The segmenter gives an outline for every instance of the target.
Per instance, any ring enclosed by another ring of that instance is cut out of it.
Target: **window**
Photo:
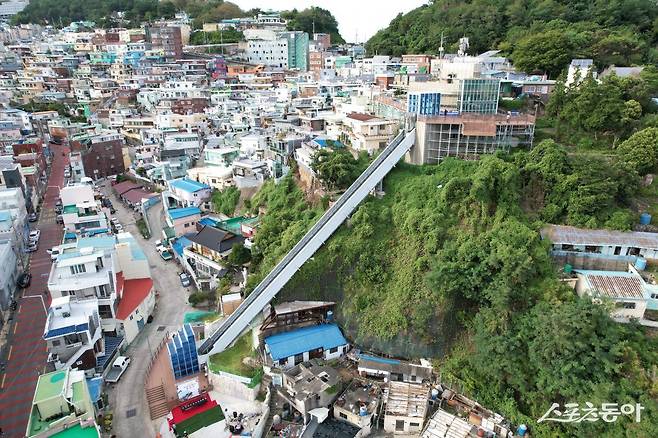
[[[340,418],[346,419],[348,418],[346,414],[342,412],[339,413]]]
[[[52,342],[52,346],[55,347],[60,346],[61,343],[60,340],[53,340]]]
[[[79,265],[74,265],[70,267],[71,273],[74,275],[87,272],[84,264],[77,264]]]
[[[329,351],[330,354],[336,353],[338,351],[338,347],[333,347],[335,348],[331,348]]]
[[[616,305],[616,307],[626,309],[635,309],[636,307],[636,303],[632,302],[618,302]]]
[[[410,429],[418,429],[420,427],[420,423],[411,422],[409,425]]]
[[[404,431],[404,427],[405,423],[404,420],[396,420],[395,429],[397,431]]]
[[[294,357],[294,361],[295,365],[296,365],[303,362],[303,354],[296,354]]]

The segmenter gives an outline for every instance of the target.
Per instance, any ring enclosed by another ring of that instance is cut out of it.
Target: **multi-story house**
[[[173,180],[167,182],[168,190],[162,194],[167,206],[186,207],[199,207],[206,203],[210,200],[211,190],[209,186],[187,178],[182,178]]]
[[[226,259],[231,252],[234,245],[244,243],[244,237],[240,235],[236,235],[212,226],[206,225],[199,232],[187,237],[191,242],[190,246],[184,248],[183,253],[189,265],[194,267],[190,272],[194,281],[199,289],[213,289],[217,286],[219,279],[227,273],[227,266]],[[194,263],[189,263],[189,260],[194,260]]]
[[[60,190],[60,197],[63,205],[62,214],[62,218],[64,226],[67,231],[90,235],[106,232],[108,229],[107,218],[102,210],[99,202],[95,200],[93,188],[89,185],[85,184],[76,184],[76,185],[65,187]]]
[[[86,175],[94,179],[104,178],[108,176],[120,174],[125,172],[125,168],[123,156],[124,141],[122,135],[114,131],[108,130],[97,130],[94,132],[75,135],[71,138],[71,147],[73,151],[80,151]]]
[[[78,301],[69,296],[53,298],[48,315],[43,336],[46,341],[47,347],[49,353],[48,360],[56,369],[76,368],[93,374],[96,364],[97,357],[102,356],[105,352],[98,309],[97,299]]]
[[[75,437],[98,438],[102,435],[95,421],[96,413],[84,372],[72,369],[63,369],[40,375],[38,379],[33,398],[25,436],[29,438],[64,437]]]
[[[356,113],[351,113],[346,116],[343,125],[344,129],[341,134],[341,139],[350,145],[354,150],[361,151],[366,151],[370,154],[379,150],[386,146],[393,138],[397,130],[398,122],[394,120],[388,120],[379,118],[368,114]]]

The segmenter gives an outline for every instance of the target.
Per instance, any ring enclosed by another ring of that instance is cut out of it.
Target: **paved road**
[[[149,324],[128,349],[127,355],[132,358],[132,362],[117,385],[110,392],[110,402],[114,415],[114,433],[120,437],[155,437],[155,430],[151,422],[144,389],[146,370],[152,351],[161,341],[167,331],[172,332],[182,325],[184,313],[193,310],[187,302],[185,289],[181,285],[177,275],[180,270],[179,266],[172,260],[164,262],[155,249],[154,241],[161,239],[162,209],[161,203],[152,207],[149,216],[153,234],[149,240],[144,240],[137,229],[135,213],[125,207],[113,194],[112,201],[117,211],[115,215],[127,231],[131,232],[135,237],[147,256],[156,289],[159,293],[153,323]],[[110,185],[102,188],[107,196],[110,192]],[[161,326],[167,327],[162,331],[156,330]]]
[[[34,228],[40,228],[41,234],[38,251],[30,255],[29,269],[33,276],[31,285],[18,295],[19,306],[14,315],[13,326],[10,330],[8,340],[9,349],[6,353],[7,368],[0,381],[0,426],[7,437],[21,437],[25,436],[29,413],[38,375],[44,372],[47,356],[46,344],[42,337],[46,319],[46,314],[40,297],[44,298],[46,307],[49,307],[50,298],[47,292],[47,282],[52,260],[45,250],[61,243],[62,237],[62,228],[55,223],[54,206],[59,196],[59,189],[63,182],[64,167],[69,158],[62,156],[62,152],[69,152],[64,146],[54,146],[54,154],[49,182],[39,220]]]

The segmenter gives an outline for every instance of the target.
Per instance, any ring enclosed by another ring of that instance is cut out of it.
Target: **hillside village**
[[[657,426],[658,230],[655,225],[658,197],[654,176],[658,163],[658,71],[652,62],[617,65],[579,56],[568,60],[559,72],[518,64],[494,40],[485,52],[473,49],[469,34],[418,53],[375,55],[367,46],[388,44],[380,32],[367,44],[347,43],[332,31],[311,33],[293,27],[302,20],[289,12],[260,11],[202,23],[182,10],[138,23],[116,14],[112,26],[83,20],[56,24],[16,24],[29,2],[0,3],[0,435],[20,437],[318,437],[412,436],[416,437],[651,436]],[[586,402],[620,407],[613,421],[584,420]],[[569,402],[580,402],[581,413],[564,422]]]

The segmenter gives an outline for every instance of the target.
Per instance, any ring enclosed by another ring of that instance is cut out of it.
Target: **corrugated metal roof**
[[[658,233],[642,232],[626,232],[607,230],[597,230],[583,229],[570,226],[554,225],[548,225],[541,232],[542,237],[549,239],[552,243],[557,244],[587,245],[596,246],[626,246],[642,248],[658,249]]]
[[[172,209],[168,210],[168,214],[172,220],[173,220],[194,215],[202,213],[198,207],[187,207],[183,208]]]
[[[348,344],[346,340],[342,334],[338,326],[334,324],[323,324],[319,325],[307,327],[283,333],[276,334],[266,338],[265,342],[274,361],[321,348],[325,350]]]
[[[593,292],[600,296],[612,298],[643,298],[643,285],[641,279],[633,275],[611,275],[587,274],[586,277]]]
[[[192,180],[185,178],[181,178],[183,179],[175,180],[170,182],[170,186],[184,191],[191,192],[195,192],[201,190],[207,189],[211,188],[208,185]]]

